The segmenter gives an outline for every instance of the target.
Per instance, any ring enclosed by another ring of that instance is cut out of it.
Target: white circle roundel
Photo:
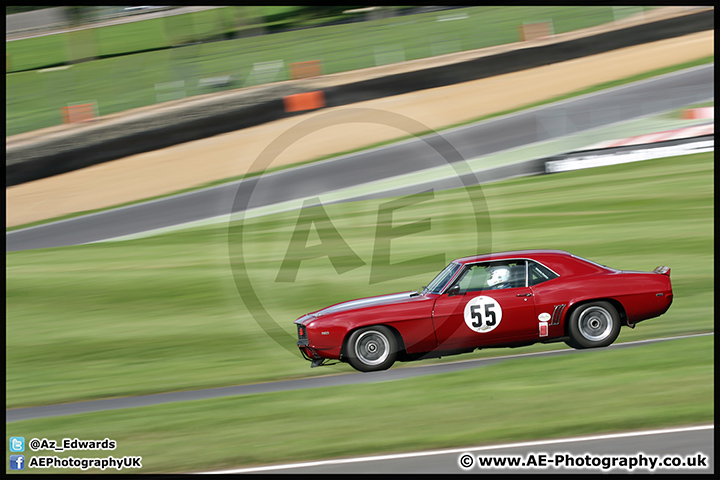
[[[464,318],[467,325],[471,330],[480,333],[486,333],[492,331],[500,324],[502,317],[502,309],[499,303],[493,298],[486,296],[479,296],[470,300],[466,305],[464,311]]]

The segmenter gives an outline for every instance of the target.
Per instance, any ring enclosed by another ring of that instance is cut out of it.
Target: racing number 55
[[[472,326],[476,328],[483,328],[483,322],[486,327],[496,326],[496,315],[494,309],[493,311],[494,304],[487,303],[483,305],[471,305],[471,318],[476,319],[472,322]],[[482,308],[484,305],[484,315]]]
[[[470,300],[466,305],[464,311],[464,319],[467,326],[472,330],[478,333],[486,333],[495,329],[500,323],[502,319],[502,309],[500,305],[494,298],[487,296],[479,296]]]

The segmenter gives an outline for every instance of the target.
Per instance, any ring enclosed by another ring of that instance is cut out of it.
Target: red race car
[[[526,250],[473,256],[454,260],[426,286],[417,291],[366,298],[340,303],[303,316],[296,320],[299,340],[297,344],[302,354],[315,367],[333,360],[346,362],[362,372],[388,369],[396,360],[405,361],[470,352],[478,348],[523,346],[539,342],[546,343],[561,341],[574,348],[607,347],[617,338],[621,325],[633,327],[640,321],[660,316],[668,310],[673,300],[669,266],[658,267],[652,272],[622,271],[559,250]]]

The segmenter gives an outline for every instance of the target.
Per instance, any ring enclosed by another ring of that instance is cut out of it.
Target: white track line
[[[714,429],[714,424],[706,425],[650,430],[578,437],[572,437],[513,443],[449,449],[414,452],[374,456],[349,458],[277,465],[215,471],[200,472],[206,474],[218,474],[249,473],[294,468],[299,468],[329,465],[336,465],[363,462],[400,459],[448,454],[457,454],[500,449],[542,446],[571,442],[575,443],[579,442],[623,438],[707,430]]]

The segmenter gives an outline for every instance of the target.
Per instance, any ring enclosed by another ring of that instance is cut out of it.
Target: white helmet
[[[510,275],[510,271],[508,267],[504,266],[500,266],[496,267],[491,267],[488,272],[490,276],[487,281],[488,286],[492,287],[499,284],[506,283],[509,279]]]

